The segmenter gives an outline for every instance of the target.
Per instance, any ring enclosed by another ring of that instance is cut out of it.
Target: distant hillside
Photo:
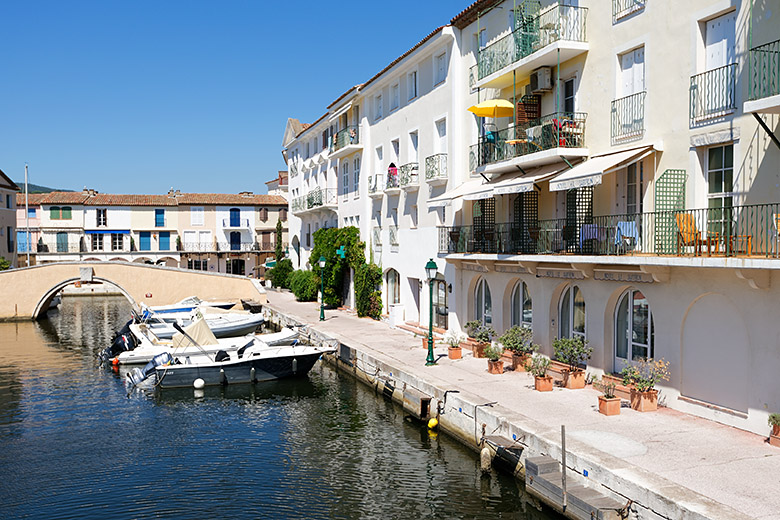
[[[30,183],[28,185],[29,193],[48,193],[56,191],[74,191],[72,190],[68,190],[56,188],[51,188]],[[20,188],[22,193],[24,193],[24,182],[14,181]]]

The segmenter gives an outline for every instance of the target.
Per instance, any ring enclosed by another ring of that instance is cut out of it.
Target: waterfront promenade
[[[614,483],[613,491],[623,495],[627,484],[635,498],[638,489],[645,506],[670,518],[696,518],[780,520],[780,449],[771,446],[760,436],[665,408],[653,413],[641,413],[622,407],[620,416],[606,417],[597,412],[597,391],[589,387],[583,390],[557,388],[547,394],[534,391],[530,374],[507,372],[499,376],[488,374],[486,359],[474,359],[466,350],[462,360],[448,360],[444,344],[435,349],[438,366],[425,367],[426,350],[422,348],[420,338],[381,322],[360,318],[347,311],[327,310],[325,322],[319,322],[318,304],[296,302],[292,293],[268,291],[268,306],[278,312],[307,324],[313,329],[438,388],[454,389],[483,403],[497,402],[487,413],[500,414],[500,418],[542,438],[560,441],[560,424],[566,424],[568,449],[577,465],[590,466],[590,473],[604,483]]]

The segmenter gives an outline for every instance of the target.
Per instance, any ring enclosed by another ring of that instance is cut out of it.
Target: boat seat
[[[223,350],[218,350],[215,356],[215,361],[217,362],[228,361],[230,360],[230,356],[227,352]]]

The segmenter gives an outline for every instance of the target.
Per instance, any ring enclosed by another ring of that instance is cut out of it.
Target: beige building
[[[16,267],[16,195],[20,188],[4,173],[0,169],[0,257],[7,259],[12,266]]]

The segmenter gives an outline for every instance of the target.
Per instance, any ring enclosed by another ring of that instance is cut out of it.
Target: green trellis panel
[[[655,184],[655,254],[674,254],[676,250],[677,228],[674,213],[685,209],[685,188],[687,177],[686,171],[681,169],[667,169],[658,179]]]

